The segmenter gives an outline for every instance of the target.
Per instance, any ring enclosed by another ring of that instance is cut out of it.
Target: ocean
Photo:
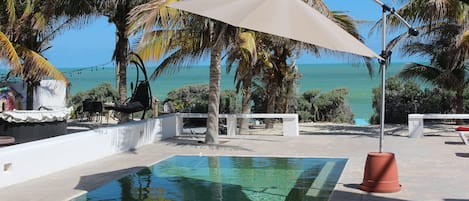
[[[373,68],[375,72],[372,78],[369,76],[367,68],[363,65],[341,64],[307,64],[298,66],[299,72],[303,75],[299,82],[298,92],[301,93],[308,90],[318,89],[325,93],[336,88],[347,88],[349,92],[348,100],[356,119],[369,119],[372,113],[372,89],[380,85],[379,64],[375,64]],[[161,102],[165,99],[168,92],[186,85],[199,84],[208,84],[209,76],[209,66],[194,66],[190,68],[184,68],[182,71],[171,74],[164,74],[155,80],[151,81],[152,92]],[[64,68],[61,69],[69,79],[71,83],[71,94],[73,95],[80,91],[90,89],[105,81],[116,87],[115,74],[115,69],[112,67],[100,67],[98,68],[88,68],[84,69]],[[234,71],[228,74],[223,67],[221,85],[222,89],[234,89]],[[388,67],[387,73],[387,77],[394,75],[403,67],[404,63],[394,63]],[[135,76],[136,72],[133,66],[128,69],[128,82],[135,82]],[[149,77],[154,68],[148,68]]]

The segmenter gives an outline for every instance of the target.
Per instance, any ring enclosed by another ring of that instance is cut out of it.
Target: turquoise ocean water
[[[372,98],[372,88],[379,86],[380,82],[379,67],[377,63],[374,67],[375,73],[371,79],[365,66],[346,64],[308,64],[306,65],[299,65],[299,71],[302,75],[302,79],[299,80],[299,86],[298,90],[300,93],[312,89],[318,89],[325,92],[335,88],[347,88],[349,92],[348,100],[351,106],[356,118],[369,119],[372,113],[372,108],[371,104]],[[186,85],[197,84],[208,84],[209,70],[209,66],[195,66],[173,74],[165,74],[155,80],[151,81],[151,85],[153,93],[161,102],[165,99],[168,92],[172,90]],[[61,69],[71,82],[71,94],[73,95],[78,91],[90,89],[103,82],[108,82],[115,86],[115,69],[111,67],[104,68],[90,68],[79,71],[72,68],[65,68]],[[233,76],[234,73],[227,74],[223,68],[221,85],[223,89],[234,89]],[[401,69],[404,63],[396,63],[389,66],[387,73],[388,77],[393,75]],[[135,82],[135,68],[132,67],[128,69],[128,82]],[[151,74],[155,68],[151,68],[147,71]]]

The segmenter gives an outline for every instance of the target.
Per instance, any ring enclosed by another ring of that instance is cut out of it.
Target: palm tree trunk
[[[126,82],[127,84],[126,73],[126,69],[128,62],[129,47],[129,43],[128,38],[126,33],[127,29],[126,21],[125,20],[122,22],[115,22],[116,27],[117,31],[117,41],[114,54],[114,58],[116,61],[118,71],[117,74],[117,78],[119,98],[120,103],[124,103],[126,101],[127,97]],[[120,122],[127,122],[129,119],[129,115],[121,112]]]
[[[221,61],[222,47],[217,41],[211,50],[210,72],[209,89],[208,112],[207,127],[207,131],[205,139],[205,143],[210,144],[218,144],[219,118],[220,91],[221,66]]]
[[[252,77],[252,73],[249,73],[243,82],[242,97],[242,114],[250,114],[251,112],[251,103],[250,105],[251,97],[251,87]],[[246,134],[249,127],[248,126],[248,120],[250,119],[245,118],[241,118],[239,124],[239,134]]]
[[[463,89],[458,89],[456,93],[456,113],[459,114],[463,114],[464,112],[464,100],[463,93],[464,89],[462,88]],[[456,120],[456,124],[459,125],[465,124],[463,123],[465,122],[461,119],[457,119],[459,120]]]
[[[268,96],[268,101],[266,111],[268,113],[274,113],[275,109],[276,97],[276,95],[272,93],[269,93]],[[273,119],[269,118],[268,119],[264,119],[265,124],[265,128],[273,128]],[[271,89],[270,87],[267,89]]]
[[[290,87],[291,83],[290,82],[286,82],[286,86],[284,86],[286,89],[284,105],[284,109],[283,113],[289,113],[289,106],[290,102],[289,102],[291,94],[291,85]]]
[[[34,108],[33,109],[34,97],[34,88],[35,88],[33,84],[28,82],[27,83],[27,90],[26,94],[27,92],[26,99],[26,109],[29,110],[33,110]]]
[[[218,138],[219,130],[219,118],[220,96],[221,64],[221,56],[223,48],[223,41],[221,40],[225,32],[228,25],[224,23],[222,29],[218,32],[214,30],[216,25],[214,21],[209,21],[210,33],[212,44],[211,50],[209,89],[208,111],[207,126],[207,132],[205,138],[205,144],[218,144],[219,142]]]

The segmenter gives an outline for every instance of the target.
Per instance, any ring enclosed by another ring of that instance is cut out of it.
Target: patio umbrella
[[[319,46],[328,49],[360,55],[373,58],[382,58],[371,50],[360,41],[344,30],[332,21],[310,6],[300,0],[186,0],[169,4],[169,7],[175,8],[206,17],[221,21],[231,25],[287,38]]]
[[[367,57],[383,60],[380,56],[371,50],[360,41],[351,35],[325,16],[301,0],[186,0],[169,4],[170,7],[186,11],[195,14],[214,19],[235,26],[279,36],[311,44],[332,50],[350,53]],[[384,108],[381,111],[381,121],[380,142],[378,158],[382,158],[382,145],[384,134]],[[382,79],[382,93],[381,108],[385,107],[384,96],[385,83],[384,78],[385,74],[383,69]],[[390,153],[383,153],[386,160]],[[374,166],[368,164],[368,159],[366,167]]]

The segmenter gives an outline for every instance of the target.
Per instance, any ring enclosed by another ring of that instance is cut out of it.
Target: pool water
[[[278,201],[327,201],[339,178],[346,163],[347,159],[337,158],[291,158],[269,157],[244,157],[222,156],[174,156],[152,166],[130,175],[107,184],[74,200],[99,201],[97,200],[130,201],[143,200],[166,201]]]

